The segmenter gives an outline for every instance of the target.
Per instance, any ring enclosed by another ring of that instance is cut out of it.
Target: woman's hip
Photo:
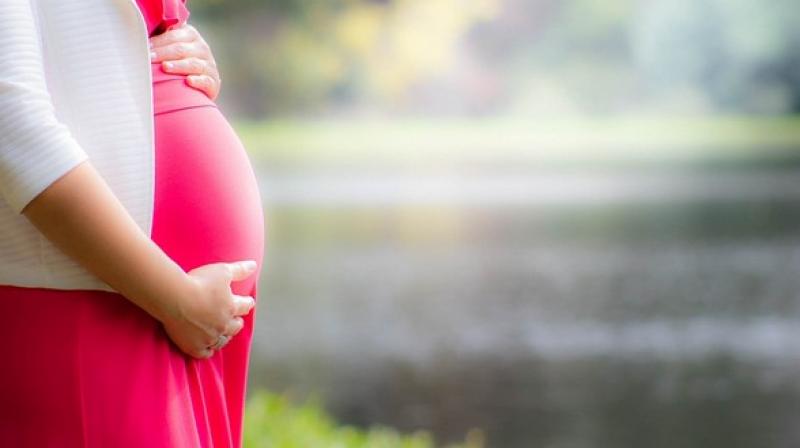
[[[170,343],[159,322],[119,294],[103,291],[27,288],[4,285],[0,287],[0,339],[7,341],[3,351],[3,367],[0,374],[0,446],[81,446],[132,446],[148,442],[153,446],[167,446],[184,433],[196,436],[196,425],[187,409],[191,409],[190,397],[186,392],[186,358]],[[169,425],[164,425],[164,418],[170,416],[175,420]]]

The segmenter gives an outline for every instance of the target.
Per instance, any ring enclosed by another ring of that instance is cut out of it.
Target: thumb
[[[257,265],[256,261],[252,260],[242,261],[233,263],[229,263],[228,265],[232,273],[232,281],[242,280],[250,276],[256,269]]]

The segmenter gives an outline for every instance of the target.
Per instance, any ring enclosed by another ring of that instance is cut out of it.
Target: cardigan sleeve
[[[50,185],[80,163],[89,157],[70,132],[66,125],[57,120],[54,106],[46,85],[41,43],[30,0],[0,0],[0,193],[15,213],[21,213],[25,206]]]

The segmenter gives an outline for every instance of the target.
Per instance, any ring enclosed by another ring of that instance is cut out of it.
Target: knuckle
[[[226,331],[228,326],[226,321],[223,323],[217,323],[215,326],[215,330],[217,333],[217,335],[212,342],[212,344],[217,342],[219,338],[219,336],[225,334]]]
[[[187,58],[185,62],[187,70],[194,72],[198,70],[199,68],[199,64],[196,58],[190,57],[191,58]]]
[[[225,309],[226,315],[230,316],[234,316],[236,315],[237,307],[235,301],[231,300],[226,305]],[[229,323],[225,325],[227,326],[226,327],[230,324]]]
[[[175,43],[174,48],[175,54],[179,57],[183,58],[187,56],[188,54],[188,48],[186,44],[184,43]]]
[[[221,270],[224,277],[232,277],[234,274],[234,268],[232,265],[228,264],[221,264],[222,270]]]
[[[229,264],[227,273],[228,273],[229,280],[233,278],[238,272],[238,266]],[[200,80],[202,81],[203,76],[199,76]]]
[[[196,58],[193,58],[193,67],[200,72],[209,72],[209,65],[206,60],[199,58],[194,57]]]
[[[228,283],[230,283],[235,276],[235,268],[231,267],[228,267],[225,271],[223,280]],[[196,77],[197,81],[201,84],[201,77]]]

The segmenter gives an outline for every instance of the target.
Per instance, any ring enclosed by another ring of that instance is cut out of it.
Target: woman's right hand
[[[215,263],[198,267],[188,273],[165,253],[136,222],[89,160],[83,160],[39,193],[21,211],[42,234],[58,248],[116,291],[162,323],[170,337],[180,349],[191,356],[206,358],[214,354],[208,348],[216,343],[221,333],[232,338],[243,326],[244,321],[240,316],[248,314],[255,305],[255,298],[233,295],[229,282],[244,279],[256,271],[256,262],[248,268],[247,262]]]
[[[231,281],[243,280],[254,273],[257,266],[255,262],[250,260],[230,263],[212,263],[195,268],[187,273],[188,281],[185,295],[179,298],[171,313],[160,320],[171,340],[185,353],[196,358],[204,359],[213,356],[213,349],[208,347],[215,345],[222,333],[232,339],[242,328],[244,323],[242,316],[248,314],[255,305],[254,297],[234,295],[229,285]]]

